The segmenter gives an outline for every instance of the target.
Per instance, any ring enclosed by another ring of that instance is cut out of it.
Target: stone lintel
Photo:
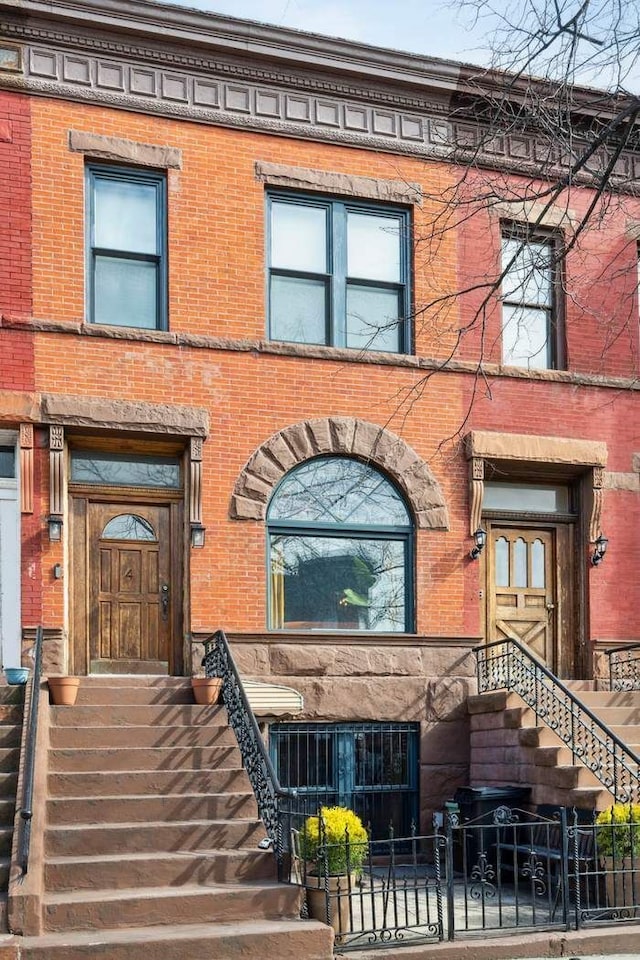
[[[180,169],[182,165],[182,150],[174,147],[150,145],[116,137],[100,135],[83,131],[69,130],[69,149],[73,152],[78,152],[94,157],[158,168],[169,168]]]
[[[497,203],[491,207],[491,212],[502,218],[530,225],[558,229],[562,228],[571,230],[580,223],[580,218],[574,210],[560,204],[549,205],[541,202],[520,200],[513,202],[505,201]]]
[[[160,404],[87,397],[50,394],[43,394],[41,403],[42,419],[44,423],[89,427],[94,429],[138,431],[166,435],[206,436],[208,432],[208,413],[205,409],[169,404]]]
[[[255,165],[255,178],[272,186],[318,191],[343,196],[351,196],[381,201],[416,204],[422,204],[422,189],[419,183],[363,177],[266,162],[257,161]]]
[[[607,459],[607,445],[603,442],[568,438],[502,433],[487,431],[471,431],[467,437],[467,458],[479,457],[500,461],[515,461],[573,465],[582,467],[595,466],[605,466]]]
[[[0,390],[0,423],[6,423],[17,424],[21,422],[37,422],[39,418],[39,396],[33,393],[14,390]]]

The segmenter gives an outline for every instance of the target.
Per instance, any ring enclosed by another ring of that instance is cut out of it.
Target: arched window
[[[148,521],[139,516],[131,514],[122,514],[116,516],[109,520],[102,532],[102,539],[127,540],[135,540],[152,541],[157,539],[154,529]]]
[[[412,630],[412,521],[402,497],[390,481],[374,468],[362,462],[344,457],[320,457],[301,464],[286,475],[273,493],[267,512],[269,544],[270,581],[269,588],[269,626],[273,629],[328,629],[403,632]]]

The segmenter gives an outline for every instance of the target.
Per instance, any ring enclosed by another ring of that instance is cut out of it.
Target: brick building
[[[3,662],[15,665],[38,623],[44,624],[49,672],[189,675],[199,669],[203,638],[222,626],[244,676],[293,687],[305,698],[302,714],[273,726],[270,741],[283,781],[324,785],[327,795],[357,806],[387,791],[399,822],[427,815],[469,777],[469,738],[464,701],[475,685],[474,645],[517,635],[561,678],[592,678],[606,647],[639,639],[640,443],[637,427],[637,244],[640,204],[623,185],[604,220],[571,252],[561,275],[553,260],[554,244],[577,224],[592,198],[587,185],[549,205],[501,202],[426,242],[460,170],[446,148],[465,71],[451,64],[135,0],[46,3],[0,3],[0,195],[5,213],[0,262],[0,607]],[[499,154],[484,154],[474,171],[478,194],[493,170],[519,179],[534,171],[535,137],[515,134]],[[484,308],[481,285],[499,274],[506,263],[505,281]],[[604,564],[589,563],[601,532],[611,541]],[[479,527],[488,544],[476,560],[469,557]],[[640,156],[624,154],[633,179]]]

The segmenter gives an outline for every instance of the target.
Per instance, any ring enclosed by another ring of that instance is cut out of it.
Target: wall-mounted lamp
[[[206,528],[200,523],[196,522],[191,524],[191,546],[194,548],[202,548],[205,544],[205,536]]]
[[[51,514],[48,519],[49,541],[60,541],[62,538],[62,533],[63,521],[61,516]]]
[[[599,565],[603,560],[607,550],[609,539],[600,534],[596,540],[594,546],[595,548],[591,558],[591,564],[595,566]]]
[[[475,529],[473,536],[475,545],[470,552],[470,557],[473,561],[479,558],[486,545],[487,535],[486,531],[482,528]]]

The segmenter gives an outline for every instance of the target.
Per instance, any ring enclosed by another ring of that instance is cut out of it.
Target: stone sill
[[[349,349],[318,345],[298,344],[255,339],[242,340],[169,331],[150,330],[125,327],[99,326],[82,322],[57,322],[44,319],[21,318],[4,315],[0,317],[0,329],[94,337],[101,339],[170,345],[205,350],[250,353],[257,355],[288,357],[300,359],[334,361],[342,364],[351,363],[414,369],[438,373],[461,373],[475,376],[559,383],[636,391],[640,390],[640,378],[557,370],[531,370],[492,363],[479,364],[471,361],[377,352],[360,352]]]
[[[382,633],[370,632],[349,633],[342,631],[319,631],[297,632],[293,631],[246,633],[225,632],[230,644],[248,644],[263,643],[268,645],[287,643],[317,645],[320,639],[328,641],[332,644],[349,645],[411,646],[420,647],[439,647],[472,649],[484,641],[482,636],[447,636],[427,635],[404,633]],[[193,630],[192,637],[193,643],[202,643],[216,632],[212,630]]]

